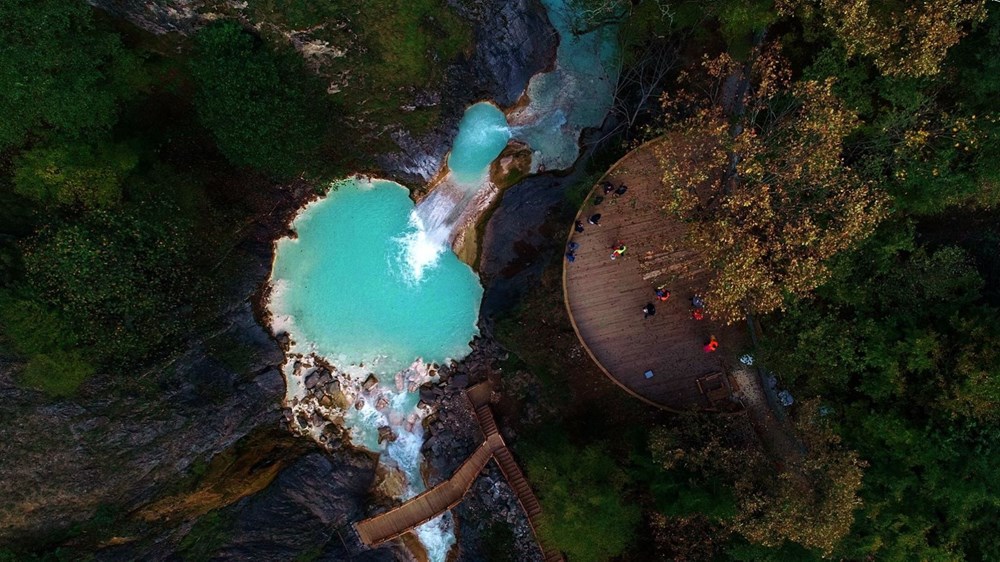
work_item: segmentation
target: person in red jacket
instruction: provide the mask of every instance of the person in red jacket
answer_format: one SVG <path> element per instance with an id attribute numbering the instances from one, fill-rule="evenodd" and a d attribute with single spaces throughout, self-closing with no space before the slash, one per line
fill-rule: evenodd
<path id="1" fill-rule="evenodd" d="M 719 345 L 719 343 L 714 335 L 711 335 L 709 341 L 703 348 L 706 353 L 715 352 Z"/>

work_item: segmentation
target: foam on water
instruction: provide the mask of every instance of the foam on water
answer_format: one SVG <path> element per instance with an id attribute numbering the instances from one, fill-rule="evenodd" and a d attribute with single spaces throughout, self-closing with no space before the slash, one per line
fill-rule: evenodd
<path id="1" fill-rule="evenodd" d="M 390 181 L 361 182 L 357 180 L 343 184 L 328 196 L 310 204 L 292 224 L 298 238 L 279 240 L 272 278 L 274 286 L 281 289 L 271 303 L 272 314 L 305 353 L 316 351 L 337 366 L 363 365 L 367 371 L 386 376 L 405 369 L 418 357 L 433 363 L 466 356 L 470 339 L 475 334 L 481 290 L 475 273 L 413 219 L 413 206 L 405 189 Z"/>
<path id="2" fill-rule="evenodd" d="M 559 35 L 556 62 L 552 71 L 533 76 L 526 91 L 531 103 L 510 115 L 510 123 L 515 132 L 514 138 L 526 142 L 533 150 L 532 171 L 565 169 L 571 167 L 579 153 L 578 141 L 581 131 L 586 128 L 600 126 L 612 105 L 618 74 L 617 26 L 607 25 L 583 34 L 574 32 L 574 15 L 569 0 L 542 0 L 551 23 Z"/>
<path id="3" fill-rule="evenodd" d="M 320 355 L 339 371 L 344 389 L 361 408 L 350 407 L 341 413 L 354 445 L 383 452 L 385 461 L 397 466 L 407 478 L 406 497 L 412 497 L 425 489 L 421 473 L 423 433 L 417 406 L 420 393 L 408 391 L 433 378 L 427 363 L 463 358 L 469 351 L 469 341 L 477 332 L 476 322 L 482 293 L 476 274 L 447 249 L 446 217 L 429 227 L 410 201 L 406 190 L 394 182 L 352 180 L 341 182 L 331 194 L 307 206 L 292 223 L 297 237 L 279 240 L 272 276 L 271 313 L 274 333 L 286 332 L 292 341 L 290 353 Z M 438 517 L 416 530 L 434 562 L 443 562 L 455 540 L 451 517 Z M 307 393 L 301 382 L 312 369 L 296 374 L 292 360 L 285 366 L 288 398 L 302 400 Z M 381 376 L 379 388 L 370 393 L 360 392 L 360 385 L 370 372 Z M 391 426 L 397 439 L 385 446 L 378 444 L 378 427 Z M 384 398 L 389 405 L 380 411 L 374 402 Z"/>
<path id="4" fill-rule="evenodd" d="M 438 264 L 442 253 L 447 249 L 447 234 L 439 229 L 429 231 L 420 215 L 415 210 L 410 212 L 408 224 L 410 229 L 395 240 L 399 247 L 399 252 L 396 257 L 397 261 L 387 266 L 394 267 L 394 263 L 406 265 L 401 269 L 404 280 L 410 285 L 419 284 L 423 279 L 425 271 L 434 267 Z"/>

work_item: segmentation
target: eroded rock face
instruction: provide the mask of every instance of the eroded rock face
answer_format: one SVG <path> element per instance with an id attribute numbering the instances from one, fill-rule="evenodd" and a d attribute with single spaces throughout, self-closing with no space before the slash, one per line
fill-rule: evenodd
<path id="1" fill-rule="evenodd" d="M 205 463 L 261 427 L 279 427 L 284 384 L 279 368 L 285 358 L 281 348 L 258 323 L 252 307 L 255 293 L 270 273 L 272 242 L 285 227 L 288 218 L 311 191 L 309 186 L 277 188 L 267 196 L 273 214 L 249 224 L 238 250 L 245 256 L 241 276 L 234 280 L 229 305 L 216 320 L 222 333 L 191 333 L 183 353 L 169 362 L 130 375 L 137 390 L 123 390 L 123 383 L 99 375 L 88 381 L 72 399 L 53 401 L 38 392 L 19 388 L 11 378 L 16 366 L 0 362 L 0 434 L 0 544 L 16 544 L 31 536 L 49 536 L 92 518 L 100 506 L 112 506 L 117 514 L 130 513 L 153 502 L 190 474 L 196 463 Z M 212 337 L 247 349 L 247 363 L 237 373 L 212 355 Z"/>
<path id="2" fill-rule="evenodd" d="M 171 32 L 190 33 L 206 20 L 212 17 L 210 6 L 220 3 L 207 0 L 87 0 L 89 4 L 128 21 L 141 28 L 152 33 L 159 34 Z M 232 1 L 221 4 L 237 5 L 241 3 Z"/>
<path id="3" fill-rule="evenodd" d="M 391 136 L 402 150 L 381 157 L 378 162 L 390 176 L 405 185 L 425 184 L 439 171 L 457 131 L 457 125 L 467 107 L 477 101 L 492 100 L 502 107 L 509 107 L 517 101 L 532 75 L 543 70 L 554 60 L 558 38 L 548 21 L 544 8 L 538 0 L 482 0 L 471 2 L 453 0 L 448 3 L 462 16 L 473 22 L 477 47 L 469 59 L 450 67 L 442 86 L 442 121 L 436 129 L 423 136 L 414 137 L 404 130 L 396 130 Z"/>
<path id="4" fill-rule="evenodd" d="M 416 93 L 414 107 L 401 107 L 400 111 L 412 110 L 416 107 L 441 106 L 442 121 L 429 133 L 415 137 L 401 127 L 391 128 L 387 132 L 400 149 L 377 159 L 386 176 L 406 185 L 426 184 L 439 170 L 457 130 L 457 124 L 467 106 L 484 99 L 495 100 L 501 107 L 509 107 L 517 101 L 532 75 L 544 69 L 554 60 L 557 37 L 539 0 L 450 0 L 449 5 L 473 24 L 476 46 L 471 56 L 449 67 L 445 77 L 436 89 Z M 343 56 L 346 46 L 331 44 L 314 36 L 313 30 L 280 29 L 272 22 L 253 21 L 244 2 L 237 0 L 86 0 L 92 5 L 154 34 L 172 33 L 191 34 L 204 24 L 223 17 L 239 17 L 246 25 L 285 36 L 313 69 L 321 69 L 327 59 Z M 331 92 L 337 92 L 340 78 L 332 77 Z M 329 22 L 336 28 L 339 22 Z"/>
<path id="5" fill-rule="evenodd" d="M 403 558 L 393 545 L 370 551 L 362 551 L 352 544 L 348 525 L 363 518 L 364 501 L 373 478 L 374 460 L 366 456 L 345 451 L 332 456 L 318 452 L 304 456 L 280 475 L 267 490 L 230 507 L 234 520 L 230 538 L 215 555 L 216 559 L 237 560 L 291 560 L 315 549 L 321 552 L 320 560 L 397 560 Z M 343 542 L 337 535 L 338 528 L 343 536 Z"/>
<path id="6" fill-rule="evenodd" d="M 545 14 L 545 9 L 538 0 L 495 0 L 469 3 L 453 0 L 449 3 L 460 13 L 477 23 L 476 34 L 476 52 L 470 63 L 481 71 L 479 77 L 491 93 L 490 98 L 502 107 L 511 106 L 518 100 L 532 75 L 543 70 L 554 60 L 557 43 L 557 37 Z"/>
<path id="7" fill-rule="evenodd" d="M 0 425 L 0 544 L 19 535 L 63 529 L 90 518 L 100 504 L 135 508 L 154 498 L 163 485 L 182 476 L 196 461 L 205 461 L 233 444 L 261 425 L 277 423 L 284 383 L 279 370 L 265 366 L 249 382 L 225 370 L 208 358 L 194 353 L 180 360 L 183 380 L 159 397 L 137 396 L 120 400 L 95 396 L 51 404 L 37 393 L 18 389 L 7 378 L 0 383 L 0 415 L 6 422 Z"/>

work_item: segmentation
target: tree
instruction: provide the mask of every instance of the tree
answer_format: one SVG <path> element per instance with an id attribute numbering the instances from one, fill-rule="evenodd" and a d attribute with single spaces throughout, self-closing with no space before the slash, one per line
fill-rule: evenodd
<path id="1" fill-rule="evenodd" d="M 683 416 L 673 428 L 658 428 L 651 433 L 650 446 L 654 458 L 665 472 L 680 475 L 676 498 L 667 508 L 666 515 L 674 517 L 701 514 L 716 520 L 726 531 L 738 533 L 752 543 L 767 547 L 779 547 L 786 541 L 792 541 L 808 549 L 829 555 L 849 532 L 855 510 L 860 504 L 857 495 L 861 482 L 863 464 L 858 459 L 857 454 L 840 445 L 840 439 L 819 417 L 817 404 L 811 403 L 802 408 L 797 418 L 796 433 L 804 447 L 804 454 L 788 463 L 783 469 L 777 472 L 745 419 L 718 419 L 691 414 Z M 721 488 L 728 488 L 728 494 L 713 491 L 716 501 L 694 504 L 685 500 L 695 492 Z M 735 502 L 735 510 L 719 518 L 716 503 Z M 687 505 L 688 513 L 675 512 L 678 503 Z"/>
<path id="2" fill-rule="evenodd" d="M 15 189 L 18 193 L 44 204 L 77 205 L 87 208 L 108 208 L 120 201 L 122 183 L 138 163 L 138 157 L 131 149 L 123 145 L 99 144 L 94 146 L 78 143 L 68 143 L 34 148 L 18 156 L 15 173 Z"/>
<path id="3" fill-rule="evenodd" d="M 869 462 L 861 495 L 864 505 L 851 536 L 839 548 L 836 555 L 848 559 L 875 558 L 889 560 L 940 559 L 988 559 L 999 548 L 993 532 L 1000 499 L 993 484 L 1000 476 L 1000 471 L 993 460 L 1000 451 L 996 355 L 998 312 L 982 301 L 983 281 L 965 252 L 953 247 L 925 248 L 916 244 L 907 223 L 886 223 L 877 235 L 855 251 L 839 257 L 832 268 L 833 275 L 810 302 L 796 302 L 765 332 L 766 362 L 802 395 L 822 392 L 828 419 L 847 444 Z"/>
<path id="4" fill-rule="evenodd" d="M 0 121 L 0 150 L 21 145 L 30 137 L 44 137 L 53 132 L 71 136 L 108 129 L 115 122 L 117 98 L 126 91 L 127 76 L 135 69 L 135 60 L 123 51 L 117 36 L 97 31 L 91 21 L 90 8 L 84 3 L 65 0 L 1 0 L 0 6 L 0 62 Z"/>
<path id="5" fill-rule="evenodd" d="M 829 556 L 850 531 L 856 511 L 862 504 L 858 494 L 862 481 L 864 463 L 858 457 L 857 453 L 842 446 L 840 437 L 819 413 L 819 401 L 813 400 L 800 406 L 796 414 L 795 433 L 806 449 L 803 458 L 778 475 L 775 485 L 759 503 L 752 501 L 745 503 L 744 511 L 735 522 L 734 528 L 752 543 L 779 548 L 784 541 L 791 541 Z"/>
<path id="6" fill-rule="evenodd" d="M 707 294 L 713 316 L 732 323 L 748 311 L 762 314 L 780 307 L 786 294 L 806 295 L 829 276 L 826 261 L 871 234 L 886 212 L 886 198 L 877 188 L 863 181 L 842 159 L 844 139 L 856 128 L 856 116 L 832 93 L 833 81 L 802 81 L 789 86 L 789 69 L 774 47 L 765 47 L 746 69 L 725 55 L 706 63 L 708 97 L 682 93 L 666 101 L 666 108 L 673 121 L 667 125 L 668 139 L 658 156 L 664 171 L 662 196 L 663 206 L 677 218 L 690 222 L 690 241 L 705 254 L 715 272 Z M 746 71 L 742 86 L 734 86 Z"/>
<path id="7" fill-rule="evenodd" d="M 27 278 L 32 285 L 28 297 L 51 309 L 61 311 L 75 340 L 92 349 L 102 363 L 118 367 L 146 360 L 151 352 L 164 352 L 177 343 L 171 340 L 183 326 L 184 316 L 179 308 L 189 299 L 195 298 L 186 259 L 187 237 L 183 225 L 168 219 L 171 209 L 158 209 L 147 220 L 133 210 L 93 211 L 78 222 L 58 224 L 46 228 L 25 247 L 24 256 Z"/>
<path id="8" fill-rule="evenodd" d="M 235 165 L 252 167 L 280 177 L 289 177 L 306 170 L 317 156 L 331 115 L 327 110 L 325 90 L 316 77 L 308 74 L 300 57 L 296 53 L 280 54 L 273 51 L 232 21 L 205 27 L 196 37 L 196 51 L 190 65 L 198 90 L 194 99 L 200 119 L 213 134 L 222 153 Z"/>
<path id="9" fill-rule="evenodd" d="M 986 16 L 986 0 L 925 0 L 916 2 L 856 0 L 821 0 L 820 7 L 824 24 L 845 44 L 847 56 L 863 55 L 871 58 L 878 69 L 884 74 L 896 76 L 928 76 L 938 73 L 949 48 L 953 47 L 965 34 L 968 26 L 982 21 Z M 802 0 L 786 0 L 780 4 L 786 13 L 799 9 L 812 10 L 815 3 Z"/>
<path id="10" fill-rule="evenodd" d="M 622 553 L 630 546 L 640 517 L 639 507 L 623 499 L 626 483 L 626 474 L 619 468 L 603 446 L 592 445 L 580 450 L 563 440 L 532 453 L 527 462 L 527 470 L 533 485 L 537 487 L 543 510 L 541 532 L 543 541 L 564 552 L 573 560 L 588 561 L 606 560 Z"/>

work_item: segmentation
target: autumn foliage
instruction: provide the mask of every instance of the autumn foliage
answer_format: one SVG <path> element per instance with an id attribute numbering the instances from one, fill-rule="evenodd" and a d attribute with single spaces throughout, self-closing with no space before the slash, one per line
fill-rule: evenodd
<path id="1" fill-rule="evenodd" d="M 958 43 L 965 33 L 968 24 L 982 21 L 986 16 L 985 0 L 922 0 L 910 2 L 891 2 L 864 0 L 820 0 L 824 24 L 843 41 L 849 56 L 862 55 L 870 57 L 882 73 L 894 76 L 925 76 L 937 74 L 948 49 Z"/>
<path id="2" fill-rule="evenodd" d="M 832 92 L 832 80 L 791 82 L 787 66 L 775 46 L 758 51 L 746 67 L 725 55 L 704 62 L 700 84 L 688 76 L 682 78 L 710 95 L 683 93 L 663 101 L 671 120 L 666 128 L 677 141 L 663 143 L 658 155 L 664 171 L 661 199 L 665 210 L 690 223 L 690 241 L 704 253 L 715 272 L 708 291 L 709 312 L 727 323 L 741 318 L 745 312 L 766 313 L 781 306 L 785 294 L 806 295 L 828 277 L 827 260 L 870 234 L 886 213 L 886 197 L 847 166 L 842 157 L 843 141 L 857 126 L 857 118 Z"/>
<path id="3" fill-rule="evenodd" d="M 740 418 L 712 419 L 684 416 L 672 429 L 658 428 L 650 435 L 650 446 L 654 459 L 664 470 L 682 473 L 697 481 L 703 478 L 730 491 L 735 505 L 735 513 L 718 519 L 719 531 L 738 533 L 752 543 L 772 547 L 790 541 L 829 555 L 850 531 L 857 510 L 862 504 L 859 496 L 865 464 L 855 452 L 843 446 L 839 437 L 821 415 L 818 401 L 812 399 L 800 407 L 794 423 L 798 450 L 784 454 L 785 465 L 777 467 L 746 421 Z"/>

